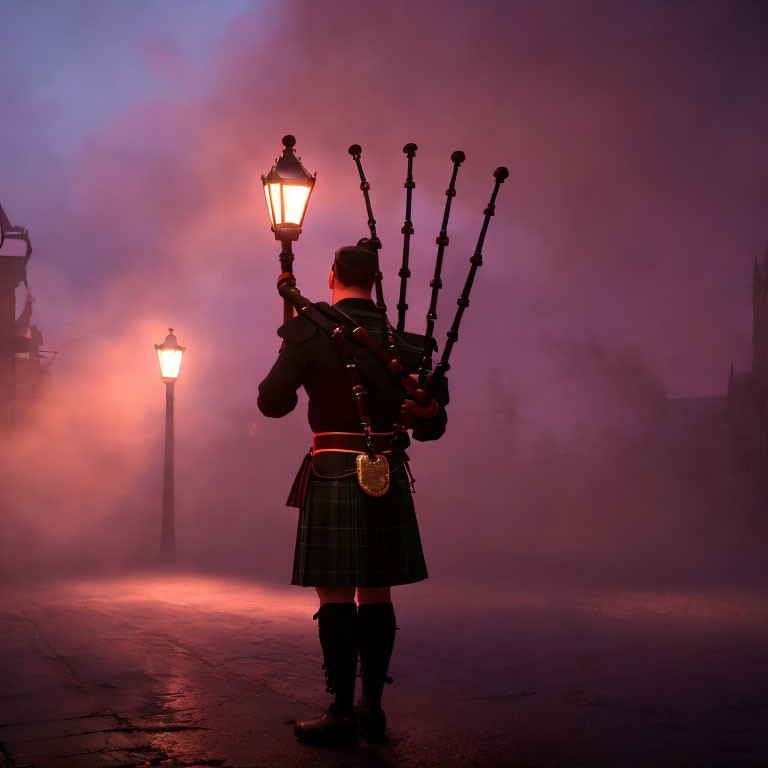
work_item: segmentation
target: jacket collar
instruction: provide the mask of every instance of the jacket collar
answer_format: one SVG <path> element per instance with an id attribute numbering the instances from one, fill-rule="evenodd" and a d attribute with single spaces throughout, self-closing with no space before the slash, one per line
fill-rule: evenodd
<path id="1" fill-rule="evenodd" d="M 352 298 L 346 298 L 337 302 L 332 306 L 336 306 L 343 311 L 347 309 L 356 310 L 365 310 L 376 311 L 376 305 L 372 299 Z"/>

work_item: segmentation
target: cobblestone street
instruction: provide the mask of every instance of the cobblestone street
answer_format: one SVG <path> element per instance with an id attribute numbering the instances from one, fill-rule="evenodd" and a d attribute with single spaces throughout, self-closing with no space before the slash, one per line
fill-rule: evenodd
<path id="1" fill-rule="evenodd" d="M 400 630 L 385 699 L 392 738 L 390 744 L 345 751 L 298 746 L 292 734 L 292 720 L 317 712 L 327 704 L 313 613 L 316 604 L 308 591 L 202 576 L 144 576 L 107 581 L 76 582 L 3 591 L 0 675 L 0 765 L 6 767 L 93 768 L 104 766 L 453 766 L 765 766 L 768 762 L 768 610 L 762 598 L 747 594 L 564 594 L 439 592 L 429 581 L 394 591 Z"/>

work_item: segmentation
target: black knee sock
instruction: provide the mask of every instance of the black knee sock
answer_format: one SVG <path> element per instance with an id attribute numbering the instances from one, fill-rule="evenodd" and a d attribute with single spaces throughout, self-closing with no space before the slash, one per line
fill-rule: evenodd
<path id="1" fill-rule="evenodd" d="M 363 691 L 363 705 L 373 713 L 378 713 L 381 707 L 381 699 L 394 644 L 396 627 L 394 610 L 391 602 L 359 605 L 360 649 L 361 672 Z"/>
<path id="2" fill-rule="evenodd" d="M 320 606 L 317 616 L 320 641 L 324 657 L 329 690 L 335 694 L 334 702 L 339 710 L 347 712 L 352 710 L 353 706 L 357 666 L 358 644 L 359 640 L 357 606 L 353 603 L 327 603 Z"/>

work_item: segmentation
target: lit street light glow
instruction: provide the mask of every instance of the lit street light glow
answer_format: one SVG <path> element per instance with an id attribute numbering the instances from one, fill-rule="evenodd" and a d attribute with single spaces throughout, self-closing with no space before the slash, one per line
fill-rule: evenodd
<path id="1" fill-rule="evenodd" d="M 281 157 L 277 159 L 267 176 L 262 176 L 267 206 L 271 227 L 277 240 L 296 240 L 301 233 L 301 228 L 310 196 L 314 187 L 316 176 L 309 173 L 294 152 L 295 138 L 291 135 L 285 135 L 282 140 L 284 147 Z"/>
<path id="2" fill-rule="evenodd" d="M 281 252 L 279 256 L 282 275 L 293 275 L 293 257 L 292 242 L 297 241 L 302 232 L 301 228 L 309 200 L 315 184 L 316 176 L 309 173 L 294 152 L 296 140 L 293 135 L 285 135 L 282 139 L 284 149 L 281 157 L 277 159 L 267 176 L 262 176 L 267 206 L 271 227 L 276 239 L 281 242 Z M 284 299 L 283 321 L 287 322 L 293 317 L 294 307 L 288 300 Z"/>
<path id="3" fill-rule="evenodd" d="M 172 328 L 169 328 L 169 334 L 161 345 L 155 345 L 158 355 L 161 371 L 161 376 L 164 382 L 173 382 L 178 378 L 179 374 L 182 356 L 187 347 L 180 346 Z"/>

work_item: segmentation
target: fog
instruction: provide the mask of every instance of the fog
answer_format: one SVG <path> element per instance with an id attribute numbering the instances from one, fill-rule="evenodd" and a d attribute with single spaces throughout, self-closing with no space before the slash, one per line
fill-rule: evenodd
<path id="1" fill-rule="evenodd" d="M 275 290 L 279 248 L 268 228 L 260 179 L 279 152 L 281 135 L 293 132 L 304 164 L 318 176 L 294 264 L 300 290 L 314 300 L 328 299 L 327 274 L 334 249 L 366 235 L 366 215 L 348 145 L 360 142 L 381 238 L 385 297 L 394 318 L 404 205 L 405 142 L 417 142 L 408 330 L 422 332 L 452 150 L 466 151 L 450 223 L 436 337 L 442 345 L 468 267 L 497 165 L 509 166 L 452 363 L 448 432 L 440 442 L 413 446 L 416 504 L 430 577 L 444 583 L 609 581 L 628 585 L 713 584 L 762 578 L 766 528 L 755 499 L 734 496 L 727 476 L 727 439 L 715 404 L 701 419 L 676 420 L 675 398 L 724 394 L 731 362 L 741 371 L 750 367 L 752 262 L 765 251 L 768 194 L 767 8 L 753 3 L 478 2 L 226 4 L 228 20 L 209 44 L 183 48 L 173 36 L 185 20 L 181 4 L 168 4 L 150 32 L 151 4 L 132 3 L 133 26 L 73 2 L 78 31 L 69 48 L 50 42 L 55 29 L 33 35 L 38 2 L 14 10 L 21 41 L 0 53 L 0 65 L 31 79 L 3 78 L 0 200 L 15 223 L 29 227 L 35 249 L 28 271 L 47 348 L 58 350 L 48 390 L 0 444 L 1 560 L 4 580 L 152 566 L 158 558 L 164 395 L 153 347 L 172 326 L 186 351 L 176 392 L 177 538 L 181 568 L 238 574 L 273 582 L 289 582 L 297 511 L 283 505 L 310 438 L 303 396 L 294 414 L 275 422 L 256 410 L 256 389 L 277 355 L 282 308 Z M 78 40 L 94 46 L 91 63 L 128 35 L 132 46 L 111 56 L 115 92 L 132 82 L 126 103 L 67 74 Z M 46 110 L 48 95 L 25 86 L 57 74 L 57 97 L 79 117 L 59 152 Z M 197 20 L 216 16 L 219 4 L 195 3 Z"/>

